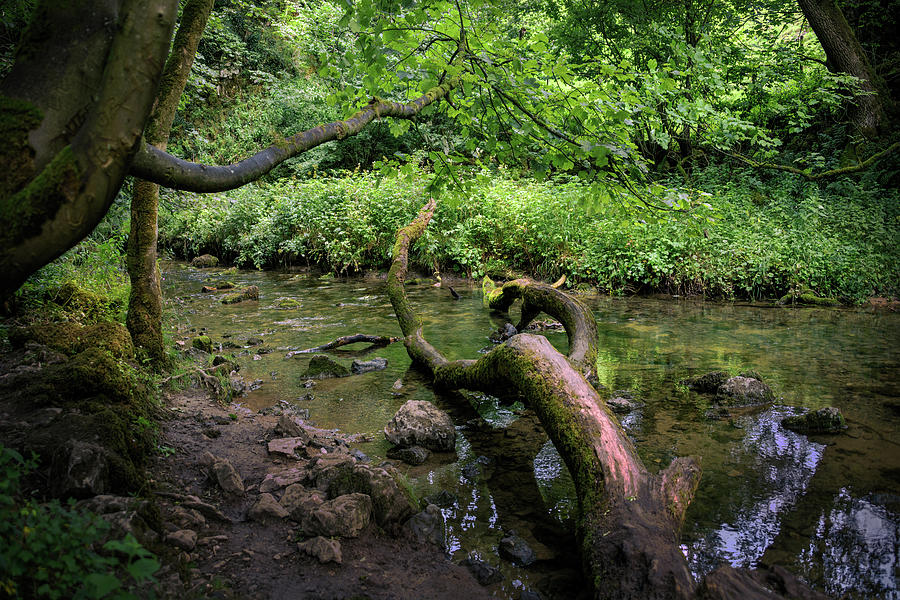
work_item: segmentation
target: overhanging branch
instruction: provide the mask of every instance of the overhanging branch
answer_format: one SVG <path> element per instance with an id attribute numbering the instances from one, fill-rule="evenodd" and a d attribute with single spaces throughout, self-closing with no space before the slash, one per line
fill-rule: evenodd
<path id="1" fill-rule="evenodd" d="M 737 153 L 730 152 L 726 152 L 726 154 L 754 168 L 764 168 L 782 171 L 798 175 L 803 177 L 809 181 L 818 181 L 825 180 L 866 170 L 870 167 L 878 160 L 886 156 L 900 148 L 900 142 L 896 142 L 883 150 L 871 156 L 866 160 L 853 165 L 830 170 L 814 174 L 798 168 L 787 165 L 772 163 L 759 162 Z"/>
<path id="2" fill-rule="evenodd" d="M 451 80 L 431 89 L 423 95 L 409 103 L 402 103 L 374 98 L 362 109 L 347 119 L 326 124 L 296 134 L 240 162 L 225 166 L 214 166 L 195 163 L 181 159 L 145 143 L 132 162 L 131 174 L 173 189 L 207 193 L 224 191 L 242 186 L 258 179 L 286 160 L 329 141 L 345 138 L 357 134 L 376 118 L 385 117 L 411 119 L 421 112 L 424 108 L 445 97 L 457 85 L 457 80 Z"/>

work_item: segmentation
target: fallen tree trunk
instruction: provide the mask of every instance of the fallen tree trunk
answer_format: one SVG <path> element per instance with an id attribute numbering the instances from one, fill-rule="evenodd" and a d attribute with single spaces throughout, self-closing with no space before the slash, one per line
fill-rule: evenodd
<path id="1" fill-rule="evenodd" d="M 579 341 L 587 334 L 596 339 L 596 324 L 584 306 L 553 287 L 522 280 L 506 285 L 495 294 L 496 308 L 521 296 L 529 306 L 523 313 L 530 320 L 545 307 L 565 325 L 570 339 L 569 358 L 557 352 L 545 337 L 520 333 L 477 360 L 449 361 L 424 339 L 421 325 L 410 305 L 403 286 L 407 270 L 409 244 L 423 232 L 436 206 L 432 200 L 424 207 L 416 219 L 398 232 L 388 283 L 389 294 L 412 360 L 434 376 L 435 385 L 494 393 L 518 390 L 535 412 L 569 468 L 575 482 L 581 512 L 577 531 L 583 558 L 598 598 L 687 598 L 693 596 L 696 587 L 677 541 L 684 513 L 699 482 L 700 468 L 693 458 L 678 458 L 661 474 L 648 473 L 617 420 L 574 363 L 580 366 L 592 352 Z"/>
<path id="2" fill-rule="evenodd" d="M 563 322 L 569 337 L 569 354 L 563 357 L 542 335 L 517 334 L 477 360 L 450 361 L 424 338 L 423 327 L 409 303 L 404 287 L 410 244 L 423 233 L 436 207 L 433 198 L 424 206 L 415 220 L 398 231 L 388 281 L 388 292 L 413 362 L 433 376 L 436 387 L 475 390 L 499 396 L 518 391 L 536 415 L 566 464 L 575 483 L 579 509 L 577 532 L 584 569 L 593 585 L 595 598 L 681 599 L 686 598 L 824 598 L 782 568 L 752 570 L 723 567 L 709 574 L 698 587 L 678 543 L 685 512 L 700 481 L 699 461 L 692 457 L 675 458 L 667 468 L 656 474 L 648 472 L 615 416 L 585 377 L 596 359 L 597 323 L 584 304 L 552 286 L 519 279 L 499 288 L 487 287 L 485 305 L 505 311 L 517 297 L 524 300 L 520 330 L 543 310 Z"/>
<path id="3" fill-rule="evenodd" d="M 311 348 L 291 351 L 286 354 L 285 359 L 299 354 L 316 353 L 331 350 L 346 345 L 363 342 L 370 344 L 369 348 L 386 346 L 398 341 L 398 338 L 392 337 L 363 334 L 357 334 L 343 336 L 325 344 Z"/>

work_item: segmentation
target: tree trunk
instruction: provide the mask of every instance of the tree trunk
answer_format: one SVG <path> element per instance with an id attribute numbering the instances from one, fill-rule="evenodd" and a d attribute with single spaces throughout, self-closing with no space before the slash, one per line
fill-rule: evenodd
<path id="1" fill-rule="evenodd" d="M 131 205 L 131 216 L 127 266 L 131 284 L 126 323 L 135 345 L 145 351 L 154 364 L 161 365 L 165 360 L 162 331 L 162 302 L 157 255 L 159 185 L 138 179 L 135 183 Z M 173 48 L 165 67 L 156 103 L 145 130 L 146 142 L 165 151 L 175 113 L 192 65 L 200 39 L 213 6 L 213 0 L 189 0 L 182 13 L 182 20 L 175 37 Z"/>
<path id="2" fill-rule="evenodd" d="M 118 192 L 148 116 L 170 41 L 177 5 L 174 0 L 109 0 L 88 6 L 46 0 L 36 10 L 36 16 L 17 53 L 13 69 L 0 85 L 0 128 L 16 149 L 0 154 L 0 211 L 5 226 L 0 234 L 0 297 L 13 293 L 35 271 L 87 236 L 103 217 Z"/>
<path id="3" fill-rule="evenodd" d="M 876 76 L 854 33 L 834 0 L 799 0 L 799 5 L 822 46 L 825 52 L 829 70 L 852 75 L 859 79 L 862 93 L 856 97 L 856 104 L 851 113 L 851 119 L 856 130 L 867 138 L 875 137 L 883 125 L 885 118 L 885 105 L 889 100 L 884 86 Z"/>

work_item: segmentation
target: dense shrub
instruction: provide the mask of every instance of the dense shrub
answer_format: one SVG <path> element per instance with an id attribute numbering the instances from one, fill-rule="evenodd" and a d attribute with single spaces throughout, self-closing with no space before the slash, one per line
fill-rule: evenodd
<path id="1" fill-rule="evenodd" d="M 566 273 L 573 283 L 583 282 L 612 293 L 661 291 L 747 298 L 778 297 L 792 288 L 807 287 L 820 294 L 858 302 L 875 293 L 895 294 L 900 280 L 898 192 L 845 180 L 822 186 L 783 173 L 762 180 L 755 172 L 711 167 L 701 174 L 699 187 L 718 190 L 708 203 L 686 212 L 634 211 L 602 192 L 576 182 L 538 182 L 495 174 L 473 173 L 467 194 L 449 192 L 441 201 L 427 233 L 414 249 L 413 259 L 424 269 L 450 269 L 469 276 L 526 274 L 549 279 Z M 340 178 L 280 181 L 215 196 L 182 196 L 181 204 L 192 208 L 163 214 L 161 241 L 173 251 L 186 257 L 209 251 L 245 267 L 266 268 L 305 262 L 338 272 L 387 267 L 395 230 L 410 220 L 424 200 L 428 175 L 417 171 L 412 177 L 378 179 L 372 174 L 356 173 Z"/>

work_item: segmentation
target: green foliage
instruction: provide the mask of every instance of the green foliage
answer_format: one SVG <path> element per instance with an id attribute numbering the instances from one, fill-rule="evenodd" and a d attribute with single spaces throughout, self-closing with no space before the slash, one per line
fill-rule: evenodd
<path id="1" fill-rule="evenodd" d="M 897 191 L 842 180 L 823 187 L 783 173 L 764 180 L 752 171 L 710 167 L 697 176 L 699 188 L 716 190 L 715 196 L 657 186 L 657 203 L 684 206 L 681 211 L 628 210 L 602 187 L 564 179 L 546 182 L 513 178 L 507 173 L 466 172 L 464 193 L 449 187 L 422 239 L 413 247 L 411 259 L 424 269 L 452 269 L 471 277 L 519 272 L 550 280 L 567 273 L 571 285 L 586 283 L 611 293 L 662 291 L 733 298 L 772 298 L 795 288 L 810 288 L 819 295 L 856 303 L 875 293 L 898 294 L 900 213 Z M 209 251 L 257 268 L 308 262 L 340 273 L 387 266 L 395 232 L 413 217 L 425 197 L 430 175 L 413 167 L 405 177 L 376 178 L 374 174 L 350 174 L 340 179 L 315 179 L 252 187 L 213 197 L 192 197 L 189 210 L 163 215 L 161 241 L 186 256 Z M 709 202 L 691 202 L 691 194 Z"/>
<path id="2" fill-rule="evenodd" d="M 153 575 L 160 567 L 160 563 L 129 534 L 121 540 L 107 540 L 110 526 L 98 516 L 75 509 L 74 500 L 65 505 L 56 501 L 41 503 L 21 495 L 22 478 L 36 467 L 36 459 L 25 460 L 17 451 L 0 446 L 0 593 L 9 598 L 60 599 L 136 599 L 136 590 L 154 582 Z"/>

